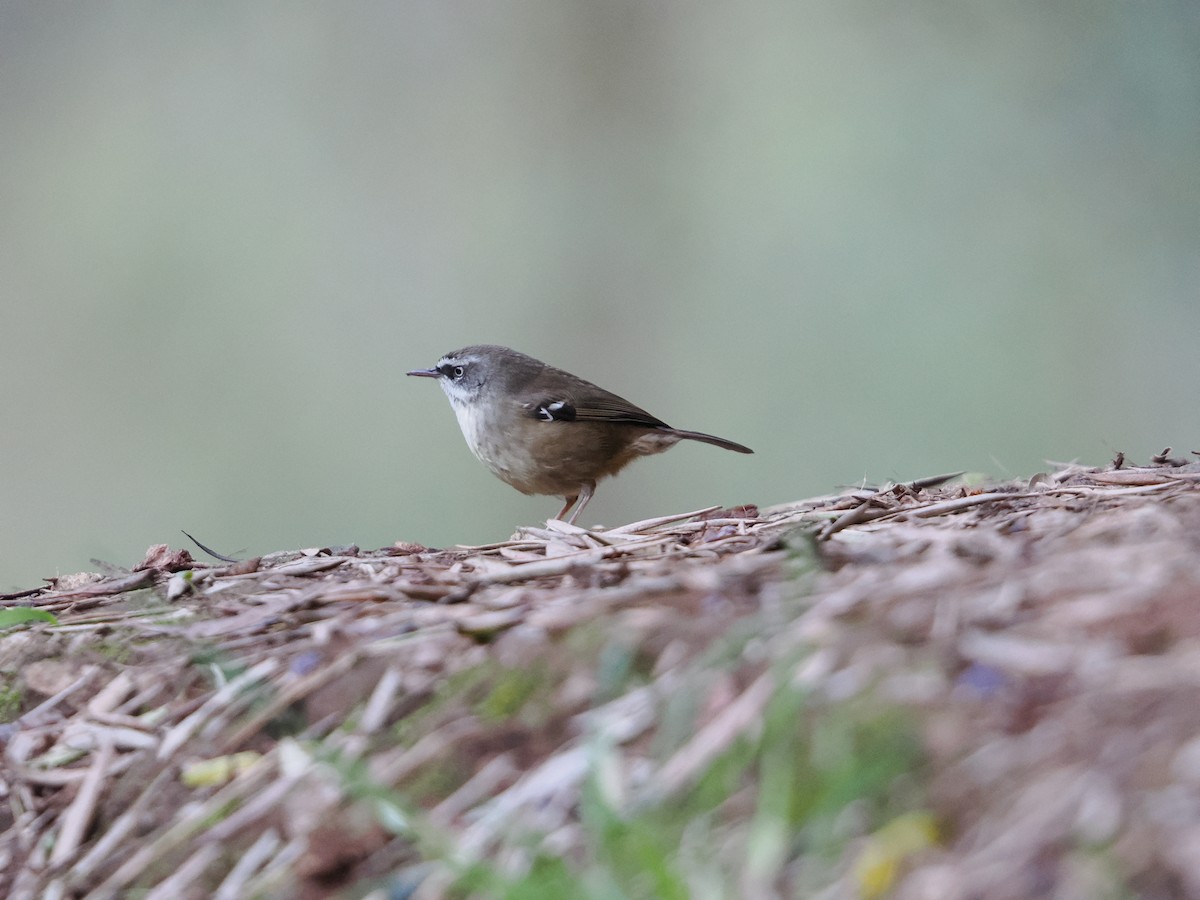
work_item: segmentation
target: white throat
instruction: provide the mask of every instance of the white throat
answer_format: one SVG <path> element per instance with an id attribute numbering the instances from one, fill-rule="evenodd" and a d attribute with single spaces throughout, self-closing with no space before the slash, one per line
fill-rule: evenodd
<path id="1" fill-rule="evenodd" d="M 443 387 L 449 399 L 466 442 L 474 454 L 486 463 L 482 450 L 486 442 L 487 427 L 482 412 L 481 404 L 472 402 L 453 386 L 443 381 Z"/>

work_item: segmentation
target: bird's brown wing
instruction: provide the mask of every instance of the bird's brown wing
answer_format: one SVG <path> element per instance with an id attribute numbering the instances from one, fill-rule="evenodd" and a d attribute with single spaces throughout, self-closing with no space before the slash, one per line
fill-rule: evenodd
<path id="1" fill-rule="evenodd" d="M 637 406 L 622 398 L 609 392 L 598 389 L 596 391 L 577 398 L 575 403 L 576 420 L 610 422 L 636 425 L 654 428 L 669 427 L 666 423 Z"/>
<path id="2" fill-rule="evenodd" d="M 542 399 L 525 404 L 531 416 L 546 421 L 572 421 L 635 425 L 647 428 L 670 428 L 666 423 L 621 397 L 580 379 L 573 379 L 568 389 L 555 392 L 555 396 L 547 395 Z"/>

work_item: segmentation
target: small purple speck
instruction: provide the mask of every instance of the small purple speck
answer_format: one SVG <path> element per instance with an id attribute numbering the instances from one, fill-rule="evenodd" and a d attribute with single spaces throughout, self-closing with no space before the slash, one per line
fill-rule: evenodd
<path id="1" fill-rule="evenodd" d="M 1008 676 L 1001 670 L 993 666 L 977 663 L 973 663 L 960 673 L 956 683 L 958 687 L 969 689 L 979 695 L 985 697 L 993 695 L 1008 686 L 1011 682 Z"/>

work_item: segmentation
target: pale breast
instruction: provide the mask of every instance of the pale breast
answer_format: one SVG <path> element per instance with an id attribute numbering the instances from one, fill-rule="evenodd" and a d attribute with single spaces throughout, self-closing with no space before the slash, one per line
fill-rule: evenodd
<path id="1" fill-rule="evenodd" d="M 535 464 L 527 448 L 511 432 L 482 412 L 480 404 L 463 404 L 451 400 L 460 428 L 471 451 L 494 475 L 523 493 L 545 493 L 540 482 L 540 467 Z"/>

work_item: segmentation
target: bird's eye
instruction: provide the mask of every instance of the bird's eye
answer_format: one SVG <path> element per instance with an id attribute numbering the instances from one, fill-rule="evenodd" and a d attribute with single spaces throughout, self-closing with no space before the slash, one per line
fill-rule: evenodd
<path id="1" fill-rule="evenodd" d="M 459 365 L 453 367 L 452 371 L 452 375 L 454 379 L 459 379 L 463 376 L 465 371 L 463 366 Z"/>

